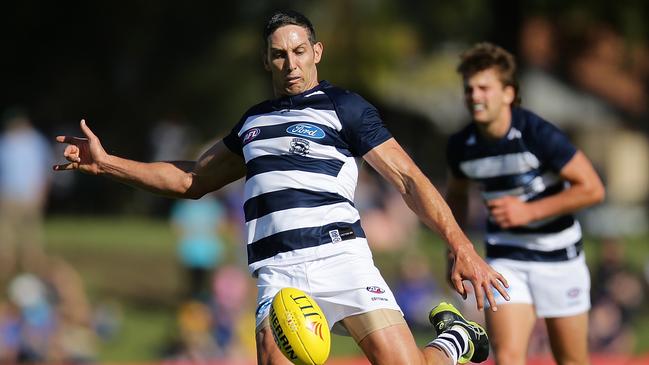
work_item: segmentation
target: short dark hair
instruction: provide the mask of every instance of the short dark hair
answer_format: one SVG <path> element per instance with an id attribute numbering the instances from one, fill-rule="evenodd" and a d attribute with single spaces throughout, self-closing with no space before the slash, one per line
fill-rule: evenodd
<path id="1" fill-rule="evenodd" d="M 274 12 L 267 20 L 263 33 L 264 43 L 267 49 L 268 43 L 268 38 L 274 31 L 283 26 L 290 25 L 296 25 L 302 27 L 307 30 L 310 43 L 315 45 L 316 41 L 316 36 L 314 28 L 310 20 L 305 15 L 293 10 L 280 10 Z"/>
<path id="2" fill-rule="evenodd" d="M 476 44 L 471 48 L 459 55 L 461 60 L 457 70 L 465 79 L 470 77 L 477 73 L 493 67 L 497 69 L 500 79 L 504 86 L 513 86 L 515 93 L 515 98 L 512 105 L 516 105 L 520 104 L 519 87 L 516 75 L 517 67 L 514 56 L 506 50 L 494 44 L 487 42 L 482 42 Z"/>

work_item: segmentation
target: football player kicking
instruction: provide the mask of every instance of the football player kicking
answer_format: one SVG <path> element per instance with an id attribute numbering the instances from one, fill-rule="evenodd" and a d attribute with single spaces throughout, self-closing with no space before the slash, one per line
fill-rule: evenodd
<path id="1" fill-rule="evenodd" d="M 63 152 L 69 163 L 55 166 L 55 170 L 79 170 L 85 173 L 107 176 L 121 182 L 171 197 L 198 198 L 245 176 L 244 208 L 247 231 L 247 252 L 250 272 L 257 278 L 258 294 L 256 335 L 258 364 L 288 364 L 273 339 L 268 319 L 270 302 L 283 287 L 297 288 L 312 296 L 321 307 L 333 331 L 351 335 L 373 364 L 454 364 L 458 361 L 483 361 L 488 355 L 488 340 L 482 328 L 466 320 L 450 305 L 442 305 L 431 313 L 432 320 L 442 323 L 440 336 L 422 349 L 418 348 L 391 291 L 375 265 L 353 201 L 358 172 L 355 157 L 362 157 L 400 192 L 408 205 L 426 225 L 440 234 L 454 255 L 452 278 L 456 290 L 466 297 L 465 279 L 474 286 L 478 309 L 483 310 L 485 295 L 495 312 L 494 289 L 506 298 L 506 280 L 479 257 L 472 244 L 460 229 L 443 198 L 386 129 L 376 109 L 357 94 L 336 87 L 318 79 L 317 66 L 323 54 L 323 44 L 317 41 L 311 22 L 300 13 L 281 10 L 270 17 L 264 29 L 264 68 L 270 72 L 275 98 L 251 107 L 227 136 L 213 146 L 196 161 L 142 163 L 107 154 L 98 139 L 82 120 L 81 128 L 86 138 L 59 136 L 57 141 L 69 144 Z"/>

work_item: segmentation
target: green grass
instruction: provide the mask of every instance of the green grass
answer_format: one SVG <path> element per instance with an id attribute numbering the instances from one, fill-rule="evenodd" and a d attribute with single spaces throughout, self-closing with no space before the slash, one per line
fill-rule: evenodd
<path id="1" fill-rule="evenodd" d="M 63 257 L 81 273 L 92 304 L 108 301 L 118 303 L 122 309 L 124 321 L 120 332 L 113 339 L 100 345 L 100 361 L 119 362 L 157 360 L 163 346 L 174 334 L 175 309 L 181 288 L 179 269 L 176 262 L 175 237 L 167 221 L 149 219 L 141 217 L 50 217 L 46 222 L 47 252 Z M 417 253 L 425 255 L 432 264 L 432 274 L 438 281 L 444 279 L 445 265 L 445 245 L 430 231 L 422 231 L 418 238 Z M 631 269 L 640 270 L 649 256 L 647 237 L 626 238 L 626 255 Z M 400 259 L 413 252 L 393 253 L 376 253 L 374 259 L 388 281 L 398 273 Z M 332 339 L 332 357 L 357 355 L 361 353 L 351 338 L 334 335 Z M 649 314 L 645 308 L 645 313 L 636 324 L 637 353 L 649 352 Z M 596 241 L 586 240 L 586 250 L 589 264 L 596 264 L 600 251 Z M 422 346 L 430 340 L 432 333 L 415 333 L 416 341 Z M 236 245 L 232 249 L 241 250 L 240 246 Z"/>
<path id="2" fill-rule="evenodd" d="M 169 308 L 157 308 L 153 306 L 145 307 L 133 306 L 124 304 L 123 326 L 118 334 L 113 338 L 103 343 L 100 347 L 99 358 L 104 362 L 126 362 L 159 360 L 163 347 L 174 335 L 175 322 L 174 312 Z"/>

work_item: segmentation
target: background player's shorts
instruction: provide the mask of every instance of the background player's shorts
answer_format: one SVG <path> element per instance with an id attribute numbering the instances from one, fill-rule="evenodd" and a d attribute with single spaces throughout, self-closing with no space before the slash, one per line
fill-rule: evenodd
<path id="1" fill-rule="evenodd" d="M 584 313 L 590 309 L 590 276 L 583 253 L 571 260 L 559 262 L 533 262 L 498 258 L 486 260 L 492 267 L 506 278 L 509 284 L 508 292 L 511 299 L 508 303 L 495 289 L 494 294 L 498 305 L 509 303 L 527 303 L 534 304 L 537 316 L 542 318 L 565 317 Z"/>
<path id="2" fill-rule="evenodd" d="M 284 266 L 267 266 L 260 268 L 257 272 L 258 297 L 257 301 L 256 322 L 257 330 L 268 315 L 271 302 L 275 294 L 283 287 L 296 287 L 313 297 L 324 312 L 332 332 L 344 335 L 349 335 L 342 325 L 337 323 L 346 317 L 379 309 L 391 309 L 401 311 L 390 289 L 374 264 L 369 248 L 355 252 L 345 252 L 337 255 L 297 264 Z"/>

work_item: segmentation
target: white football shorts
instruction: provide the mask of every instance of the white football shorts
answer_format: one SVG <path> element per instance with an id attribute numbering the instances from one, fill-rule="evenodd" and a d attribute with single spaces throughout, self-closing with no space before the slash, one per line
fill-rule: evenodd
<path id="1" fill-rule="evenodd" d="M 590 297 L 590 274 L 585 262 L 584 254 L 582 253 L 577 257 L 571 260 L 556 262 L 542 262 L 524 261 L 499 258 L 486 259 L 488 263 L 497 271 L 505 277 L 509 284 L 508 292 L 511 300 L 507 301 L 494 289 L 494 295 L 497 305 L 512 303 L 528 303 L 534 305 L 537 316 L 543 318 L 568 317 L 586 312 L 591 308 Z"/>
<path id="2" fill-rule="evenodd" d="M 268 315 L 273 296 L 282 288 L 287 287 L 298 288 L 314 298 L 324 313 L 332 332 L 342 335 L 349 335 L 344 327 L 338 322 L 349 316 L 360 314 L 379 309 L 391 309 L 401 311 L 390 289 L 374 264 L 370 250 L 364 238 L 358 238 L 344 242 L 349 245 L 357 244 L 358 250 L 342 252 L 336 255 L 296 264 L 288 265 L 268 265 L 256 270 L 258 292 L 256 318 L 256 329 Z M 365 242 L 353 242 L 360 239 Z"/>

